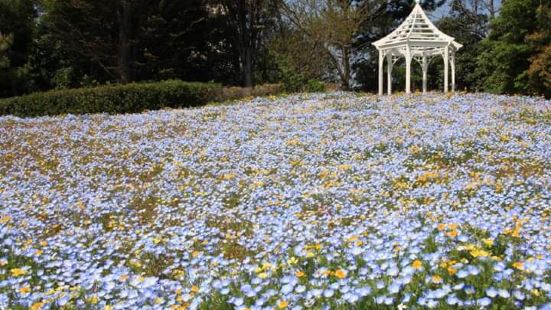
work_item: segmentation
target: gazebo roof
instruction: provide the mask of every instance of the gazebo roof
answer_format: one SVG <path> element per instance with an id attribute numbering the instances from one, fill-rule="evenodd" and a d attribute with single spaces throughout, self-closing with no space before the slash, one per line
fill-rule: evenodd
<path id="1" fill-rule="evenodd" d="M 455 50 L 461 49 L 462 45 L 456 42 L 454 38 L 445 34 L 441 31 L 429 20 L 419 3 L 419 0 L 416 0 L 416 5 L 410 14 L 398 28 L 383 38 L 372 44 L 379 50 L 391 50 L 391 54 L 402 54 L 405 49 L 409 48 L 412 56 L 429 56 L 441 54 L 446 45 Z"/>

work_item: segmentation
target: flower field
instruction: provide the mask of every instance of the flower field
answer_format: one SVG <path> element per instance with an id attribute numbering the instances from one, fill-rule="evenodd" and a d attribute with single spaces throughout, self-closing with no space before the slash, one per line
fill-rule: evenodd
<path id="1" fill-rule="evenodd" d="M 239 104 L 184 110 L 168 110 L 129 115 L 95 115 L 30 118 L 0 117 L 0 309 L 373 309 L 551 309 L 551 102 L 538 98 L 485 95 L 443 95 L 375 97 L 343 93 L 331 93 L 248 100 Z"/>

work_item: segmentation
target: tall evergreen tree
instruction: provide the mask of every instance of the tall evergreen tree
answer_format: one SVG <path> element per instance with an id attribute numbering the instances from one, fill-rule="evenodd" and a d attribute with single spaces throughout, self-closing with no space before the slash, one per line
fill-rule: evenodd
<path id="1" fill-rule="evenodd" d="M 225 19 L 229 28 L 233 30 L 231 33 L 232 42 L 239 54 L 240 66 L 242 74 L 242 78 L 243 86 L 250 87 L 254 84 L 253 78 L 256 58 L 261 48 L 263 37 L 266 33 L 269 27 L 273 25 L 275 14 L 275 7 L 272 0 L 218 0 L 218 5 L 211 8 L 218 11 Z"/>
<path id="2" fill-rule="evenodd" d="M 0 32 L 3 38 L 2 40 L 3 50 L 0 54 L 0 58 L 3 58 L 3 66 L 0 66 L 0 97 L 13 96 L 20 94 L 22 90 L 25 79 L 26 69 L 25 67 L 31 47 L 33 36 L 35 11 L 32 0 L 0 0 Z"/>
<path id="3" fill-rule="evenodd" d="M 527 37 L 528 44 L 533 48 L 534 52 L 530 59 L 531 63 L 528 69 L 529 85 L 530 91 L 551 98 L 551 3 L 541 1 L 536 13 L 537 17 L 536 22 L 537 25 L 536 30 Z"/>
<path id="4" fill-rule="evenodd" d="M 539 0 L 508 0 L 503 2 L 500 15 L 492 21 L 490 36 L 483 41 L 484 52 L 478 58 L 477 63 L 483 74 L 488 77 L 483 80 L 484 89 L 491 92 L 502 93 L 516 93 L 536 95 L 541 94 L 549 94 L 549 88 L 544 86 L 547 81 L 538 77 L 549 76 L 549 55 L 546 51 L 549 43 L 549 5 Z"/>
<path id="5" fill-rule="evenodd" d="M 115 81 L 123 83 L 146 79 L 185 78 L 203 80 L 210 79 L 202 74 L 203 70 L 197 70 L 197 78 L 187 70 L 188 65 L 195 66 L 211 60 L 216 45 L 223 41 L 223 37 L 213 21 L 209 6 L 205 0 L 154 0 L 43 0 L 45 12 L 43 22 L 50 33 L 73 58 L 73 63 L 78 67 L 84 67 L 87 74 L 93 76 L 100 81 Z M 83 64 L 81 59 L 86 59 L 89 65 Z M 212 33 L 219 34 L 216 38 Z"/>

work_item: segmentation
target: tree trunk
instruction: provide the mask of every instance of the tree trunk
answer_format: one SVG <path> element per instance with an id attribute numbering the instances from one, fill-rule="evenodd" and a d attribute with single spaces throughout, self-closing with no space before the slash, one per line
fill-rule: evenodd
<path id="1" fill-rule="evenodd" d="M 132 81 L 131 54 L 132 54 L 130 41 L 132 25 L 132 19 L 131 8 L 130 0 L 121 0 L 121 7 L 118 12 L 119 26 L 118 58 L 118 64 L 119 82 L 124 83 L 128 83 Z"/>
<path id="2" fill-rule="evenodd" d="M 252 76 L 253 66 L 253 62 L 252 58 L 253 56 L 252 37 L 251 39 L 253 25 L 249 25 L 248 22 L 252 17 L 248 16 L 248 15 L 252 14 L 247 6 L 247 3 L 243 0 L 239 0 L 238 5 L 238 21 L 240 29 L 239 40 L 241 59 L 241 61 L 243 84 L 244 87 L 252 87 L 253 85 Z"/>
<path id="3" fill-rule="evenodd" d="M 252 77 L 253 73 L 252 54 L 252 50 L 250 48 L 246 47 L 244 49 L 242 60 L 242 67 L 243 79 L 244 87 L 252 87 L 253 85 L 253 81 Z"/>
<path id="4" fill-rule="evenodd" d="M 491 18 L 494 18 L 495 16 L 495 11 L 494 0 L 489 0 L 489 9 Z"/>
<path id="5" fill-rule="evenodd" d="M 11 81 L 10 81 L 12 92 L 12 96 L 14 97 L 18 95 L 17 87 L 16 83 L 17 77 L 16 79 L 16 75 L 14 71 L 16 69 L 11 69 L 10 75 L 11 77 Z"/>
<path id="6" fill-rule="evenodd" d="M 350 57 L 349 53 L 350 53 L 349 47 L 343 46 L 342 50 L 343 56 L 343 69 L 342 86 L 343 90 L 350 90 Z"/>

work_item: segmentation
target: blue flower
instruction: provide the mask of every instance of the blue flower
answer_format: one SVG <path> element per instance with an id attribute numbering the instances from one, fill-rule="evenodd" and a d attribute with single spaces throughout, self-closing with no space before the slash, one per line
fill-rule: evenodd
<path id="1" fill-rule="evenodd" d="M 478 299 L 477 302 L 478 305 L 485 307 L 491 304 L 491 299 L 487 297 L 485 297 Z"/>

